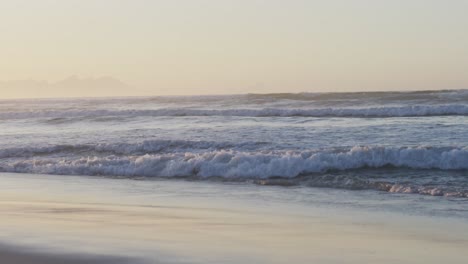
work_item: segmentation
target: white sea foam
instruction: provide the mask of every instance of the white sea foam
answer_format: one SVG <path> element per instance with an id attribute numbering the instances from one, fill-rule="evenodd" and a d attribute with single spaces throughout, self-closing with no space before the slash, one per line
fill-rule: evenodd
<path id="1" fill-rule="evenodd" d="M 0 112 L 0 119 L 18 119 L 41 118 L 69 118 L 84 117 L 88 118 L 109 117 L 125 117 L 178 116 L 229 116 L 252 117 L 290 117 L 294 116 L 315 117 L 399 117 L 422 116 L 461 115 L 468 115 L 468 105 L 462 104 L 452 104 L 450 105 L 425 105 L 403 106 L 392 106 L 357 108 L 316 108 L 308 109 L 300 108 L 296 109 L 288 108 L 237 109 L 203 109 L 181 108 L 170 108 L 147 110 L 59 110 L 26 111 L 12 112 Z"/>
<path id="2" fill-rule="evenodd" d="M 449 197 L 468 198 L 468 189 L 464 190 L 460 190 L 451 188 L 444 187 L 422 186 L 403 184 L 386 184 L 390 187 L 386 189 L 379 189 L 382 190 L 387 191 L 391 193 L 395 193 L 418 194 L 434 196 L 444 196 Z"/>
<path id="3" fill-rule="evenodd" d="M 398 147 L 358 146 L 346 149 L 318 149 L 302 151 L 292 151 L 242 150 L 244 143 L 235 144 L 227 143 L 187 141 L 154 140 L 134 144 L 64 145 L 36 148 L 0 149 L 0 172 L 12 172 L 69 175 L 93 175 L 131 177 L 193 177 L 197 179 L 212 179 L 251 181 L 264 185 L 294 185 L 299 184 L 314 187 L 320 187 L 354 189 L 372 189 L 395 193 L 407 193 L 439 196 L 468 197 L 468 188 L 460 170 L 468 170 L 468 147 Z M 439 173 L 429 170 L 427 174 L 437 176 L 439 180 L 435 183 L 421 181 L 420 176 L 404 176 L 407 172 L 403 168 L 414 169 L 437 169 Z M 441 173 L 448 173 L 452 175 L 447 178 Z M 398 173 L 394 174 L 392 167 L 397 168 Z M 380 169 L 384 169 L 383 174 L 377 173 Z M 456 181 L 461 185 L 455 184 L 454 177 L 458 177 Z M 404 179 L 393 179 L 393 175 Z"/>
<path id="4" fill-rule="evenodd" d="M 240 178 L 260 178 L 279 177 L 292 178 L 302 174 L 327 172 L 333 170 L 341 171 L 368 167 L 373 168 L 379 168 L 387 166 L 402 167 L 418 169 L 463 170 L 468 168 L 468 148 L 441 148 L 419 147 L 410 148 L 382 147 L 367 147 L 357 146 L 345 151 L 328 150 L 300 151 L 256 151 L 250 152 L 227 150 L 208 151 L 199 153 L 188 152 L 122 156 L 111 155 L 86 157 L 82 156 L 35 157 L 0 161 L 0 170 L 6 172 L 23 172 L 32 173 L 94 175 L 129 176 L 166 177 L 182 176 Z"/>

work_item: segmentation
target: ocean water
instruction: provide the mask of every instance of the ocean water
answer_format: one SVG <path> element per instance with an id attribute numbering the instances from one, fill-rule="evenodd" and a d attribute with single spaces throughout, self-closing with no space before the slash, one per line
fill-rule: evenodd
<path id="1" fill-rule="evenodd" d="M 468 90 L 447 90 L 443 91 L 340 93 L 258 94 L 215 96 L 159 97 L 82 99 L 0 100 L 0 172 L 135 178 L 140 180 L 165 179 L 186 179 L 192 181 L 214 181 L 224 183 L 238 183 L 307 188 L 307 194 L 317 188 L 345 189 L 358 192 L 385 194 L 390 200 L 394 193 L 417 197 L 434 197 L 465 205 L 468 197 Z"/>

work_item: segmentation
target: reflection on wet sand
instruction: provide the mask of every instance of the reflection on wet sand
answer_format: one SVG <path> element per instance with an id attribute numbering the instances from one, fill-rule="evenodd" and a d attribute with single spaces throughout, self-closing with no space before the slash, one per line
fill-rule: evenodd
<path id="1" fill-rule="evenodd" d="M 199 195 L 174 195 L 173 191 L 179 189 L 209 188 L 203 183 L 170 181 L 166 182 L 144 182 L 145 188 L 153 184 L 156 196 L 134 189 L 130 192 L 121 191 L 132 181 L 106 179 L 81 181 L 81 177 L 70 177 L 65 180 L 61 177 L 43 176 L 0 175 L 1 180 L 7 188 L 0 192 L 0 240 L 15 245 L 28 253 L 19 254 L 7 249 L 0 253 L 0 259 L 19 259 L 13 263 L 24 263 L 37 252 L 45 252 L 49 255 L 38 255 L 38 259 L 54 256 L 57 261 L 68 257 L 73 260 L 65 263 L 81 263 L 82 257 L 94 262 L 93 256 L 111 256 L 108 263 L 138 263 L 141 259 L 153 263 L 342 263 L 403 263 L 411 260 L 415 263 L 463 263 L 466 259 L 465 249 L 468 247 L 466 223 L 456 224 L 429 221 L 398 214 L 383 216 L 369 211 L 363 216 L 336 208 L 324 210 L 311 205 L 283 203 L 261 200 L 257 194 L 248 196 L 239 195 L 239 199 L 216 194 L 217 199 L 200 199 Z M 214 183 L 208 187 L 226 189 L 233 187 Z M 102 257 L 97 263 L 107 263 L 109 257 Z M 47 186 L 47 190 L 39 190 L 36 186 Z M 92 181 L 92 188 L 86 188 L 88 181 Z M 281 189 L 282 193 L 294 190 Z M 26 250 L 33 247 L 36 251 Z M 261 191 L 270 191 L 262 187 Z M 248 187 L 235 186 L 240 189 Z"/>

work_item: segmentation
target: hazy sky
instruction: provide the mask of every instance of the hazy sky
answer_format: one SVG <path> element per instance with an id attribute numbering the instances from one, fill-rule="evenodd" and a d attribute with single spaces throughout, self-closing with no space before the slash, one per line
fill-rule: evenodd
<path id="1" fill-rule="evenodd" d="M 359 90 L 400 90 L 468 88 L 468 0 L 184 0 L 0 0 L 0 81 L 31 80 L 58 82 L 74 74 L 86 78 L 113 77 L 127 84 L 115 88 L 118 94 L 139 95 L 262 92 L 340 91 Z M 0 89 L 0 98 L 28 96 L 27 88 L 16 91 L 4 83 Z M 46 86 L 38 89 L 48 96 L 51 92 Z M 79 95 L 79 88 L 62 88 Z M 82 96 L 102 95 L 88 90 Z"/>

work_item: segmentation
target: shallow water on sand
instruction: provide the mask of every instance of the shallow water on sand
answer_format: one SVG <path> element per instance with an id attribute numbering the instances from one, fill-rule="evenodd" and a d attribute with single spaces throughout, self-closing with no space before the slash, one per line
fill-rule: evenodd
<path id="1" fill-rule="evenodd" d="M 445 200 L 430 196 L 417 196 L 409 194 L 394 194 L 390 200 L 382 193 L 339 190 L 325 188 L 264 186 L 242 183 L 224 183 L 171 180 L 142 181 L 129 179 L 113 179 L 96 177 L 1 174 L 0 207 L 1 218 L 0 240 L 24 249 L 59 254 L 110 256 L 117 258 L 129 258 L 150 263 L 288 263 L 292 261 L 296 263 L 372 263 L 437 263 L 444 261 L 451 263 L 464 263 L 466 259 L 468 221 L 463 214 L 467 212 L 466 203 Z M 447 207 L 452 213 L 447 215 Z"/>

